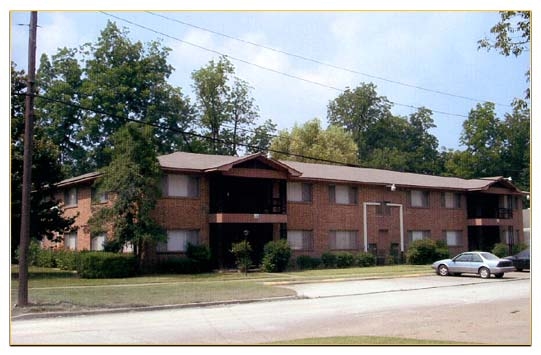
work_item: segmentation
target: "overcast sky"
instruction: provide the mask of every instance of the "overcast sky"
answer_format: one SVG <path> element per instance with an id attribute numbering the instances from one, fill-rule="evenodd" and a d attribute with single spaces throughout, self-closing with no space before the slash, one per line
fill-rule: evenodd
<path id="1" fill-rule="evenodd" d="M 524 75 L 530 64 L 530 56 L 504 57 L 493 51 L 477 50 L 477 41 L 489 34 L 489 29 L 500 19 L 496 11 L 421 11 L 401 12 L 385 11 L 341 12 L 336 11 L 312 12 L 162 12 L 106 11 L 69 12 L 63 11 L 38 12 L 38 53 L 54 54 L 61 47 L 76 47 L 86 42 L 95 42 L 108 20 L 128 30 L 131 41 L 162 40 L 164 45 L 172 49 L 168 62 L 176 69 L 169 82 L 181 88 L 185 94 L 192 96 L 191 73 L 223 54 L 229 56 L 236 69 L 237 76 L 247 81 L 253 88 L 251 93 L 260 109 L 261 121 L 270 118 L 282 129 L 289 128 L 295 123 L 301 123 L 316 117 L 326 124 L 326 106 L 347 87 L 353 88 L 364 82 L 373 82 L 377 87 L 377 92 L 394 103 L 393 114 L 407 115 L 415 111 L 415 107 L 425 106 L 434 111 L 433 117 L 437 126 L 432 132 L 438 139 L 441 147 L 460 149 L 459 140 L 463 122 L 471 109 L 484 100 L 495 102 L 500 117 L 511 109 L 509 105 L 515 97 L 523 97 L 527 85 Z M 29 23 L 29 12 L 11 12 L 11 59 L 22 69 L 26 69 L 28 28 L 19 24 Z"/>

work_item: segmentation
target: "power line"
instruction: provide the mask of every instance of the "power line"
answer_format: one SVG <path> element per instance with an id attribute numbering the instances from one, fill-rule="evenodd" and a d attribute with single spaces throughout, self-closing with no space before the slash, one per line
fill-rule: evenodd
<path id="1" fill-rule="evenodd" d="M 478 99 L 466 96 L 451 93 L 439 90 L 427 88 L 420 86 L 386 78 L 379 76 L 340 66 L 325 62 L 320 60 L 297 54 L 285 51 L 257 43 L 239 38 L 203 27 L 150 11 L 145 11 L 146 13 L 172 21 L 177 23 L 220 36 L 253 46 L 300 59 L 331 68 L 354 74 L 360 75 L 394 84 L 416 89 L 441 95 L 477 102 L 493 102 L 488 100 Z M 511 107 L 510 104 L 493 103 L 500 106 Z"/>
<path id="2" fill-rule="evenodd" d="M 180 42 L 218 55 L 223 56 L 242 63 L 256 67 L 260 69 L 301 81 L 336 91 L 344 94 L 344 90 L 330 85 L 304 78 L 270 68 L 239 58 L 231 56 L 222 52 L 189 42 L 179 38 L 154 29 L 144 25 L 139 24 L 121 17 L 108 13 L 104 11 L 100 11 L 101 13 L 132 25 Z M 444 115 L 457 117 L 468 118 L 468 116 L 460 114 L 430 109 L 432 112 Z M 389 102 L 395 105 L 418 110 L 422 108 L 413 105 L 405 104 L 389 100 Z"/>
<path id="3" fill-rule="evenodd" d="M 190 136 L 198 138 L 230 145 L 234 143 L 230 141 L 222 138 L 215 138 L 191 132 L 187 132 L 176 128 L 164 126 L 156 123 L 142 121 L 138 119 L 135 119 L 114 114 L 101 110 L 85 107 L 81 105 L 37 94 L 17 93 L 15 95 L 20 95 L 36 97 L 44 100 L 61 104 L 79 109 L 114 118 L 145 125 L 160 129 L 172 131 L 183 135 L 184 139 L 187 143 L 186 136 Z M 363 167 L 361 165 L 314 157 L 271 149 L 264 149 L 269 152 L 316 161 L 338 165 L 354 167 Z M 261 151 L 261 147 L 244 143 L 235 143 L 239 146 L 241 146 L 259 151 Z"/>

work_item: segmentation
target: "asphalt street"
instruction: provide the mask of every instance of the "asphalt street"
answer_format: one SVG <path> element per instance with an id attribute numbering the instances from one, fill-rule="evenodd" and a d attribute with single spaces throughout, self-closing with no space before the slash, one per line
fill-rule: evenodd
<path id="1" fill-rule="evenodd" d="M 111 344 L 120 345 L 197 345 L 258 344 L 280 340 L 343 335 L 374 335 L 480 343 L 484 344 L 525 345 L 531 344 L 531 293 L 529 273 L 509 273 L 502 279 L 481 280 L 477 277 L 450 277 L 430 276 L 390 279 L 289 285 L 280 285 L 296 290 L 301 299 L 167 310 L 11 321 L 11 345 L 73 345 Z"/>

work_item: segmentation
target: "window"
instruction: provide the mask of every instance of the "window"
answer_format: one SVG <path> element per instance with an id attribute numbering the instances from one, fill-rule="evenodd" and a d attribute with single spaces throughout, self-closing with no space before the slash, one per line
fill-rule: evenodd
<path id="1" fill-rule="evenodd" d="M 77 206 L 77 188 L 74 187 L 64 191 L 64 203 L 65 207 L 72 207 Z"/>
<path id="2" fill-rule="evenodd" d="M 77 250 L 77 232 L 75 231 L 64 235 L 64 248 L 66 249 L 73 250 Z"/>
<path id="3" fill-rule="evenodd" d="M 163 195 L 169 197 L 193 197 L 191 198 L 199 197 L 199 178 L 194 176 L 171 174 L 166 174 L 163 180 Z"/>
<path id="4" fill-rule="evenodd" d="M 460 230 L 447 230 L 443 232 L 444 236 L 444 240 L 445 239 L 448 246 L 461 246 L 462 244 L 462 231 Z"/>
<path id="5" fill-rule="evenodd" d="M 287 233 L 287 240 L 292 250 L 313 250 L 313 232 L 309 230 L 289 230 Z"/>
<path id="6" fill-rule="evenodd" d="M 378 205 L 376 207 L 376 215 L 381 216 L 390 216 L 391 214 L 391 207 L 387 204 L 391 202 L 389 201 L 383 201 Z"/>
<path id="7" fill-rule="evenodd" d="M 413 190 L 409 192 L 410 202 L 410 206 L 413 207 L 417 207 L 428 208 L 429 206 L 429 191 Z"/>
<path id="8" fill-rule="evenodd" d="M 329 185 L 329 200 L 331 203 L 342 204 L 357 204 L 357 188 L 355 187 L 344 185 Z"/>
<path id="9" fill-rule="evenodd" d="M 413 231 L 408 231 L 409 241 L 412 242 L 417 240 L 428 239 L 430 236 L 430 231 L 428 230 L 411 230 Z"/>
<path id="10" fill-rule="evenodd" d="M 288 201 L 297 202 L 312 202 L 312 184 L 303 183 L 291 182 L 287 184 L 287 197 Z"/>
<path id="11" fill-rule="evenodd" d="M 92 188 L 91 193 L 91 197 L 92 203 L 105 203 L 109 200 L 108 193 L 106 192 L 97 192 L 99 191 L 95 188 Z"/>
<path id="12" fill-rule="evenodd" d="M 449 192 L 442 192 L 441 195 L 441 205 L 442 207 L 452 209 L 461 208 L 461 194 Z"/>
<path id="13" fill-rule="evenodd" d="M 186 252 L 188 244 L 198 245 L 199 239 L 199 230 L 167 230 L 167 242 L 158 243 L 157 250 L 159 252 Z"/>
<path id="14" fill-rule="evenodd" d="M 91 242 L 91 250 L 94 251 L 100 251 L 104 249 L 104 244 L 106 237 L 106 235 L 105 234 L 102 234 L 92 237 Z"/>
<path id="15" fill-rule="evenodd" d="M 357 249 L 357 231 L 330 231 L 329 234 L 330 245 L 330 249 L 337 250 L 344 250 Z"/>

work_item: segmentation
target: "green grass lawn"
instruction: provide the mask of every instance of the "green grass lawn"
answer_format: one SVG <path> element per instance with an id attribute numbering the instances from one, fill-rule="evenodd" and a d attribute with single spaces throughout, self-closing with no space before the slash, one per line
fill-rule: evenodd
<path id="1" fill-rule="evenodd" d="M 29 272 L 29 300 L 34 306 L 22 309 L 16 309 L 12 312 L 18 314 L 26 312 L 86 309 L 90 308 L 133 307 L 186 304 L 292 296 L 296 295 L 294 291 L 279 286 L 286 282 L 307 282 L 314 281 L 362 278 L 406 276 L 433 273 L 429 266 L 396 265 L 359 268 L 316 270 L 270 274 L 272 273 L 253 272 L 246 275 L 238 273 L 213 273 L 194 275 L 151 275 L 120 279 L 80 279 L 75 272 L 54 269 L 30 267 Z M 11 303 L 13 308 L 17 300 L 18 278 L 17 274 L 18 270 L 17 266 L 12 266 Z"/>

